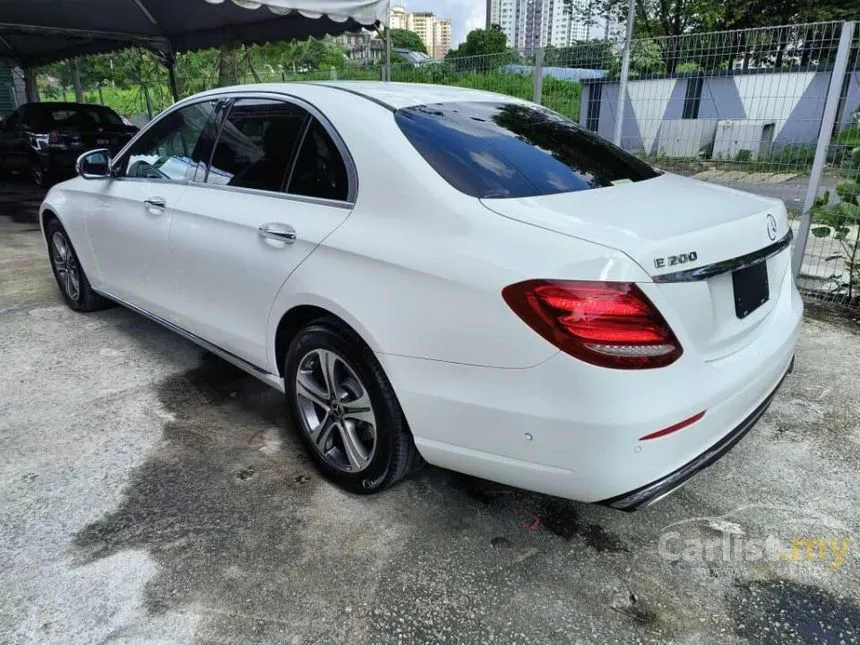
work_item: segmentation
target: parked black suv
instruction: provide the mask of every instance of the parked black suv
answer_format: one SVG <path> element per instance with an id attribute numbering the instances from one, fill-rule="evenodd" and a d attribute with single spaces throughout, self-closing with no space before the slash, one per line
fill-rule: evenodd
<path id="1" fill-rule="evenodd" d="M 118 114 L 109 108 L 98 105 L 58 102 L 24 104 L 0 123 L 0 170 L 6 170 L 30 173 L 36 185 L 43 186 L 74 175 L 74 163 L 80 154 L 90 149 L 107 148 L 113 153 L 118 152 L 139 129 L 135 126 L 126 124 Z"/>

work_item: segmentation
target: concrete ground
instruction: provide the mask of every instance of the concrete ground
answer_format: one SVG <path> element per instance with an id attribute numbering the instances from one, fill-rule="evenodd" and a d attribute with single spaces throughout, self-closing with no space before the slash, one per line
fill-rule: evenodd
<path id="1" fill-rule="evenodd" d="M 860 330 L 857 322 L 819 309 L 809 312 L 797 352 L 796 368 L 759 425 L 732 453 L 674 495 L 645 511 L 629 514 L 515 490 L 428 467 L 391 491 L 369 498 L 344 494 L 319 477 L 296 442 L 279 395 L 142 317 L 118 308 L 83 316 L 64 308 L 50 272 L 32 209 L 39 198 L 0 183 L 0 639 L 0 644 L 343 643 L 642 643 L 723 644 L 860 643 L 860 391 Z"/>

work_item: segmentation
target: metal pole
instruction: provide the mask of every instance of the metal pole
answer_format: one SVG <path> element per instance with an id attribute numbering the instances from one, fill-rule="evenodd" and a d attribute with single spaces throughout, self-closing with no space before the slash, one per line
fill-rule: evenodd
<path id="1" fill-rule="evenodd" d="M 180 100 L 176 76 L 175 73 L 175 66 L 176 60 L 172 53 L 167 59 L 166 63 L 168 74 L 168 78 L 170 87 L 174 102 Z"/>
<path id="2" fill-rule="evenodd" d="M 153 117 L 153 113 L 151 101 L 148 89 L 146 83 L 142 83 L 142 89 L 145 101 L 146 108 L 148 119 L 150 122 Z"/>
<path id="3" fill-rule="evenodd" d="M 385 62 L 383 74 L 383 80 L 391 82 L 391 10 L 391 1 L 389 0 L 387 6 L 387 10 L 385 26 Z"/>
<path id="4" fill-rule="evenodd" d="M 81 83 L 81 81 L 77 59 L 73 59 L 69 62 L 72 68 L 72 79 L 75 96 L 75 101 L 78 103 L 84 103 L 84 98 Z"/>
<path id="5" fill-rule="evenodd" d="M 390 27 L 386 27 L 386 34 L 385 43 L 386 47 L 385 54 L 385 81 L 391 81 L 391 32 Z"/>
<path id="6" fill-rule="evenodd" d="M 543 66 L 544 54 L 544 47 L 538 47 L 535 53 L 534 78 L 533 93 L 533 102 L 541 104 L 542 94 Z"/>
<path id="7" fill-rule="evenodd" d="M 624 47 L 617 105 L 615 119 L 615 128 L 613 142 L 620 147 L 621 144 L 622 128 L 623 124 L 627 82 L 628 82 L 634 19 L 635 19 L 635 0 L 629 0 L 625 43 Z"/>
<path id="8" fill-rule="evenodd" d="M 792 271 L 795 278 L 799 275 L 808 239 L 812 216 L 811 210 L 816 197 L 830 141 L 841 96 L 841 91 L 848 62 L 855 25 L 854 21 L 845 21 L 843 25 L 833 70 L 831 76 L 819 133 L 815 155 L 810 175 L 797 239 L 792 260 Z"/>
<path id="9" fill-rule="evenodd" d="M 26 67 L 24 70 L 24 80 L 26 99 L 27 102 L 38 102 L 39 100 L 36 69 L 31 67 Z"/>

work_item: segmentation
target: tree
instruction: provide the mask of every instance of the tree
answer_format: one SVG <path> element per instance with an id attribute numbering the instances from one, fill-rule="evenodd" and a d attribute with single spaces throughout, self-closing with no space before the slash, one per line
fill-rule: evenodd
<path id="1" fill-rule="evenodd" d="M 506 36 L 498 25 L 492 25 L 490 29 L 476 29 L 469 32 L 465 41 L 456 48 L 448 52 L 445 59 L 450 59 L 503 53 L 508 51 Z"/>
<path id="2" fill-rule="evenodd" d="M 404 29 L 390 29 L 390 35 L 392 48 L 406 49 L 417 52 L 427 53 L 425 46 L 418 34 L 412 31 Z"/>
<path id="3" fill-rule="evenodd" d="M 751 64 L 778 67 L 797 62 L 802 66 L 827 64 L 834 57 L 838 38 L 838 25 L 809 25 L 805 23 L 826 20 L 837 20 L 856 15 L 857 0 L 750 0 L 727 2 L 719 0 L 635 0 L 634 37 L 659 39 L 666 72 L 675 73 L 679 64 L 685 64 L 685 69 L 696 67 L 704 71 L 730 69 L 739 60 L 744 70 Z M 605 22 L 607 14 L 624 26 L 629 0 L 593 0 L 583 3 L 565 0 L 575 16 L 593 25 Z M 787 27 L 750 33 L 745 30 L 776 25 L 791 25 Z M 734 31 L 727 34 L 710 34 L 715 31 Z"/>
<path id="4" fill-rule="evenodd" d="M 555 47 L 551 45 L 546 46 L 544 52 L 544 66 L 557 66 L 590 69 L 608 69 L 612 67 L 616 59 L 611 42 L 604 40 L 577 41 L 567 47 Z"/>
<path id="5" fill-rule="evenodd" d="M 339 69 L 345 65 L 346 59 L 343 49 L 334 43 L 315 39 L 309 39 L 304 41 L 296 41 L 269 43 L 255 48 L 253 59 L 258 67 L 290 72 L 303 72 L 323 69 L 326 70 L 332 67 Z"/>
<path id="6" fill-rule="evenodd" d="M 808 22 L 851 19 L 857 15 L 857 1 L 851 0 L 750 0 L 725 2 L 721 0 L 634 0 L 636 4 L 634 37 L 650 37 L 673 36 L 708 31 L 745 29 L 778 25 L 796 25 Z M 564 1 L 575 16 L 593 25 L 603 24 L 608 14 L 623 25 L 626 21 L 628 0 L 591 0 L 583 2 Z"/>
<path id="7" fill-rule="evenodd" d="M 630 77 L 637 77 L 642 75 L 649 76 L 657 75 L 666 73 L 666 66 L 664 60 L 664 52 L 662 46 L 656 41 L 652 39 L 638 39 L 632 42 L 630 57 Z M 611 75 L 620 76 L 621 60 L 616 58 L 609 69 Z"/>

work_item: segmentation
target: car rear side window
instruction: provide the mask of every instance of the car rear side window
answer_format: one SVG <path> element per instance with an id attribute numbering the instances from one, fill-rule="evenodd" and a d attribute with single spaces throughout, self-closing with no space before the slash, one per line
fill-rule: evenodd
<path id="1" fill-rule="evenodd" d="M 334 141 L 320 122 L 314 118 L 308 129 L 298 153 L 287 192 L 293 194 L 342 201 L 348 200 L 349 190 L 349 179 L 346 165 Z"/>
<path id="2" fill-rule="evenodd" d="M 406 137 L 432 167 L 448 182 L 463 193 L 482 198 L 525 197 L 586 190 L 656 177 L 659 173 L 644 162 L 573 123 L 546 109 L 519 103 L 463 102 L 424 105 L 400 109 L 395 114 L 395 120 Z"/>
<path id="3" fill-rule="evenodd" d="M 272 191 L 283 191 L 296 146 L 304 131 L 309 114 L 303 108 L 290 103 L 264 99 L 241 99 L 234 104 L 223 124 L 213 153 L 211 166 L 206 179 L 207 183 Z"/>

